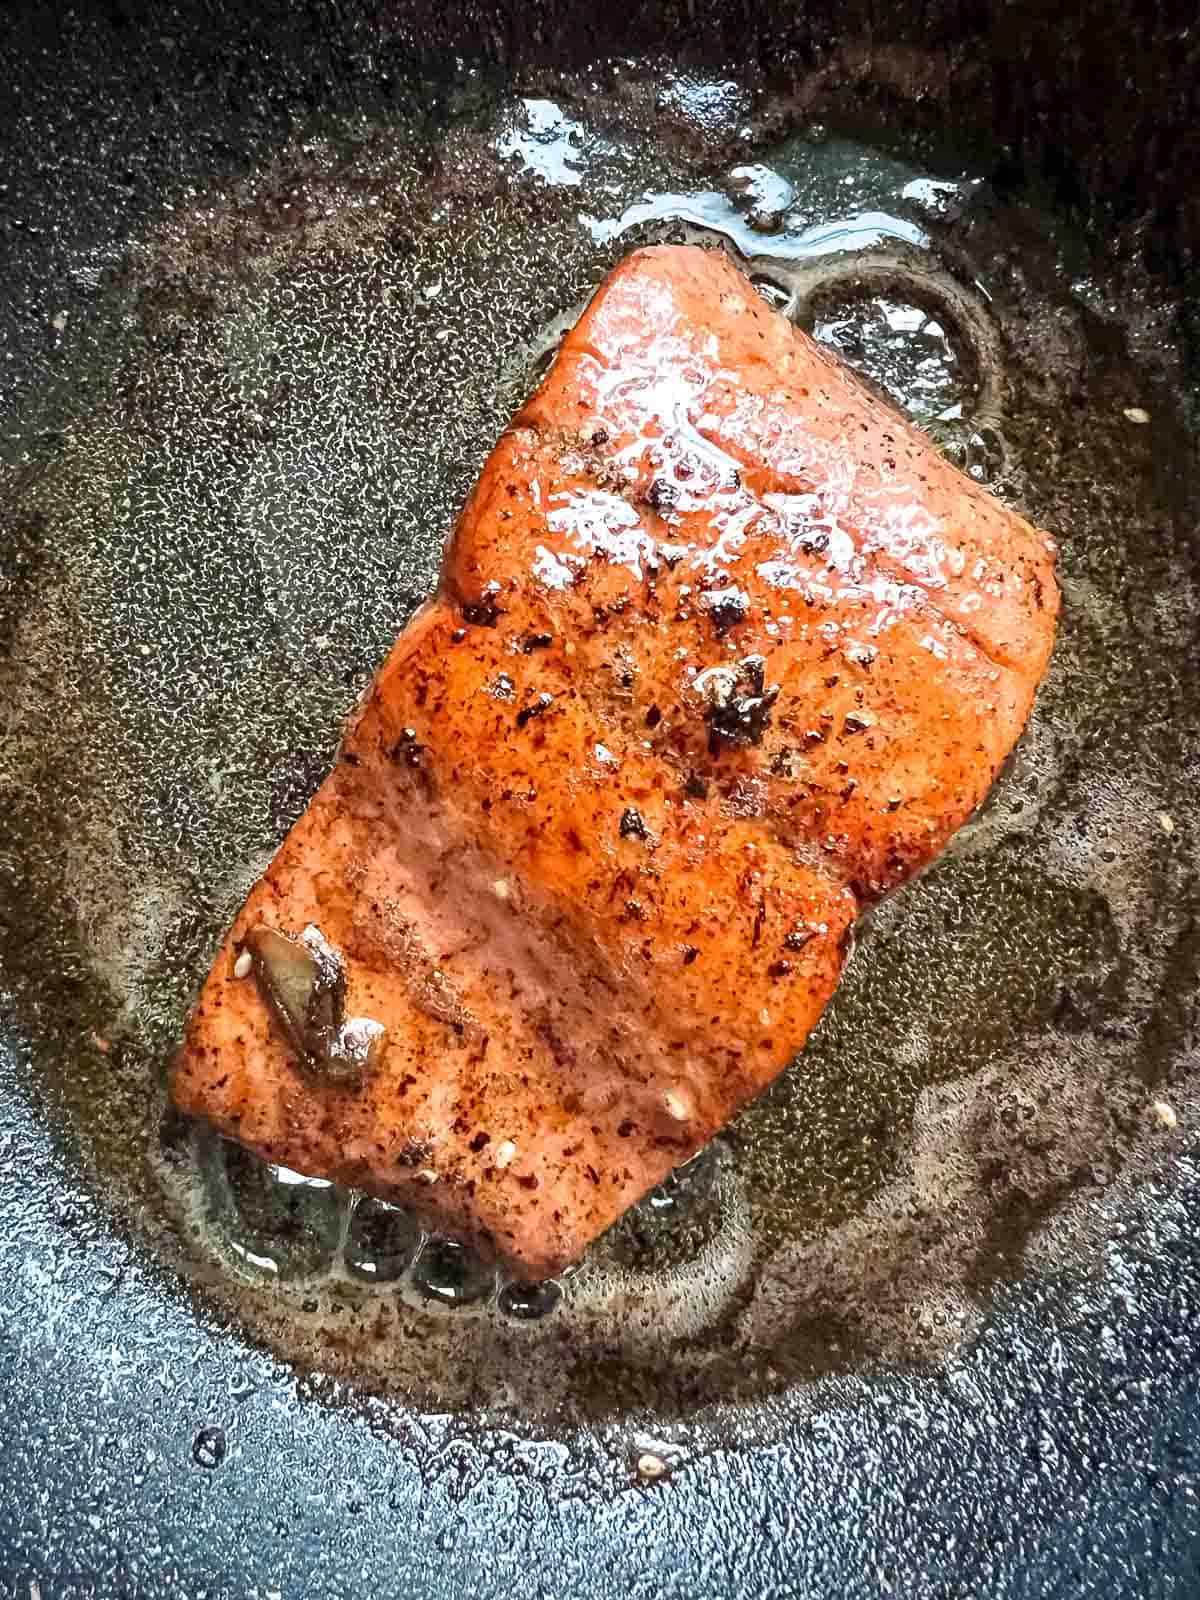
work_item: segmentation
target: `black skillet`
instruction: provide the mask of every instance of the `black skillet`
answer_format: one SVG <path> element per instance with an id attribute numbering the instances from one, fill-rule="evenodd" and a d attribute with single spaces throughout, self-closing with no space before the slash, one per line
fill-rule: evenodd
<path id="1" fill-rule="evenodd" d="M 1195 1372 L 1200 1174 L 1186 1151 L 1130 1199 L 1090 1294 L 1064 1282 L 999 1288 L 980 1339 L 945 1372 L 843 1376 L 840 1390 L 808 1420 L 770 1422 L 766 1401 L 748 1401 L 741 1428 L 709 1440 L 661 1483 L 640 1484 L 631 1464 L 645 1441 L 618 1414 L 563 1441 L 553 1424 L 480 1429 L 469 1416 L 422 1413 L 292 1369 L 254 1348 L 146 1253 L 140 1237 L 95 1191 L 72 1143 L 73 1104 L 38 1042 L 63 1027 L 63 1007 L 89 1004 L 88 978 L 69 964 L 44 974 L 45 941 L 21 931 L 45 910 L 21 875 L 21 850 L 2 846 L 6 1047 L 0 1055 L 0 1340 L 0 1582 L 10 1595 L 338 1596 L 351 1594 L 1101 1596 L 1193 1595 L 1200 1586 L 1200 1385 Z M 46 416 L 69 416 L 88 369 L 61 360 L 69 330 L 86 323 L 98 281 L 163 208 L 236 183 L 319 119 L 387 119 L 422 71 L 433 103 L 475 58 L 505 73 L 654 50 L 714 67 L 751 62 L 808 86 L 809 103 L 987 143 L 998 182 L 1038 183 L 1183 292 L 1194 270 L 1200 33 L 1184 7 L 921 4 L 636 8 L 612 17 L 585 6 L 433 7 L 345 4 L 10 6 L 0 24 L 0 322 L 3 461 L 16 476 L 35 473 L 61 443 Z M 51 588 L 57 562 L 35 520 L 5 531 L 3 640 Z M 1195 947 L 1179 952 L 1175 1044 L 1194 1049 Z M 319 776 L 319 750 L 278 801 L 285 821 Z"/>

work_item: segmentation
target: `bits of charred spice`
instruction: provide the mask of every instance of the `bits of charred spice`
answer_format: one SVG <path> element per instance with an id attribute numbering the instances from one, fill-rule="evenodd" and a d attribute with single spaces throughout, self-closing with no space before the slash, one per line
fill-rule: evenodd
<path id="1" fill-rule="evenodd" d="M 709 591 L 700 596 L 700 603 L 709 616 L 718 638 L 723 638 L 732 628 L 745 621 L 750 609 L 750 597 L 745 591 L 735 586 L 730 586 L 722 589 Z"/>
<path id="2" fill-rule="evenodd" d="M 521 708 L 516 717 L 517 728 L 523 728 L 532 720 L 543 715 L 550 709 L 554 702 L 554 698 L 550 693 L 542 692 L 534 700 Z"/>
<path id="3" fill-rule="evenodd" d="M 640 811 L 633 807 L 627 807 L 622 814 L 619 825 L 619 834 L 622 839 L 632 837 L 647 842 L 651 837 L 651 832 Z"/>
<path id="4" fill-rule="evenodd" d="M 780 685 L 765 686 L 765 659 L 752 654 L 732 664 L 709 668 L 696 679 L 695 686 L 704 702 L 704 717 L 709 727 L 709 750 L 714 756 L 727 746 L 751 746 L 760 744 L 770 720 L 770 713 L 780 692 Z"/>
<path id="5" fill-rule="evenodd" d="M 502 611 L 497 602 L 500 591 L 499 585 L 492 581 L 484 589 L 478 600 L 472 601 L 464 601 L 461 606 L 461 611 L 464 621 L 475 626 L 494 627 Z"/>
<path id="6" fill-rule="evenodd" d="M 395 762 L 415 769 L 421 766 L 426 747 L 418 741 L 415 728 L 404 728 L 392 751 L 392 758 Z"/>

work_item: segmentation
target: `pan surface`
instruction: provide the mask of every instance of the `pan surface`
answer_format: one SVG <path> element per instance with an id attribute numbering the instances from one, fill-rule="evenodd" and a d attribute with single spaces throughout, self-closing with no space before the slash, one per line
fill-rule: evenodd
<path id="1" fill-rule="evenodd" d="M 1000 139 L 1036 136 L 990 78 L 995 128 L 929 117 L 930 72 L 983 82 L 950 17 L 936 48 L 771 52 L 765 25 L 734 50 L 720 17 L 680 30 L 697 54 L 664 56 L 649 15 L 604 49 L 568 30 L 516 35 L 502 16 L 441 41 L 415 12 L 248 12 L 12 14 L 4 65 L 23 90 L 6 167 L 0 701 L 4 708 L 0 1230 L 10 1268 L 0 1285 L 10 1384 L 0 1402 L 0 1571 L 16 1592 L 336 1594 L 371 1582 L 385 1591 L 791 1593 L 1186 1593 L 1195 1574 L 1196 952 L 1197 606 L 1186 320 L 1144 266 L 1188 265 L 1181 221 L 1098 243 Z M 433 578 L 451 516 L 563 320 L 633 243 L 676 236 L 732 250 L 769 295 L 904 403 L 964 465 L 1060 535 L 1066 608 L 1061 644 L 1027 738 L 989 806 L 933 872 L 874 916 L 840 997 L 800 1064 L 707 1155 L 534 1304 L 517 1303 L 392 1214 L 243 1159 L 164 1115 L 161 1071 L 222 925 L 325 770 L 342 715 Z M 648 1451 L 672 1470 L 651 1486 L 635 1470 Z"/>

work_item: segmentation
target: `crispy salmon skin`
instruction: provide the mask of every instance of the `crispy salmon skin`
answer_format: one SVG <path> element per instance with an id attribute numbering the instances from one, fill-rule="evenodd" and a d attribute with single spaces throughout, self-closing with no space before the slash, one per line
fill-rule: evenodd
<path id="1" fill-rule="evenodd" d="M 338 1180 L 411 1207 L 435 1229 L 472 1242 L 527 1280 L 551 1276 L 710 1137 L 794 1057 L 835 989 L 859 912 L 924 866 L 979 805 L 1022 729 L 1051 651 L 1059 603 L 1052 542 L 957 471 L 835 359 L 770 309 L 723 254 L 674 245 L 637 251 L 610 274 L 565 342 L 547 378 L 495 447 L 451 537 L 439 592 L 400 636 L 349 724 L 336 765 L 237 916 L 197 1001 L 171 1080 L 175 1101 L 268 1160 Z"/>

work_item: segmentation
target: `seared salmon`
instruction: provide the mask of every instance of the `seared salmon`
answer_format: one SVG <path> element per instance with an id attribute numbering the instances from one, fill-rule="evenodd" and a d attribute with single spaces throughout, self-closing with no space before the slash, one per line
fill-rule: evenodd
<path id="1" fill-rule="evenodd" d="M 726 256 L 694 247 L 655 247 L 632 254 L 604 281 L 539 389 L 495 447 L 451 537 L 439 592 L 400 636 L 349 723 L 335 767 L 235 919 L 198 1000 L 172 1074 L 175 1101 L 269 1161 L 346 1183 L 412 1208 L 433 1228 L 473 1243 L 524 1279 L 550 1277 L 704 1142 L 794 1058 L 835 989 L 860 912 L 929 862 L 980 803 L 1021 731 L 1052 647 L 1059 603 L 1052 542 L 958 471 L 834 358 L 769 308 Z"/>

